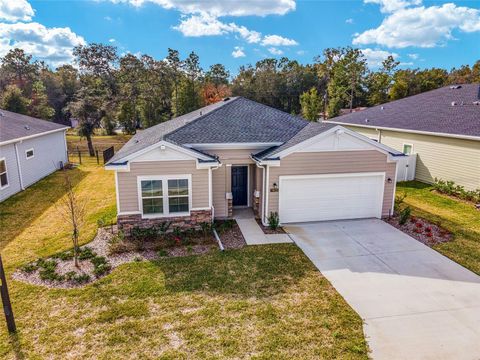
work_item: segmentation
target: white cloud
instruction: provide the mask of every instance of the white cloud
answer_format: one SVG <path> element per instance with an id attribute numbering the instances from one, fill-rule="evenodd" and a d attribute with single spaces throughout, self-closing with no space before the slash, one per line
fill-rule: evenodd
<path id="1" fill-rule="evenodd" d="M 382 62 L 390 56 L 392 56 L 396 59 L 399 55 L 395 53 L 383 50 L 366 48 L 367 49 L 361 49 L 361 50 L 365 57 L 370 68 L 377 68 L 382 66 Z"/>
<path id="2" fill-rule="evenodd" d="M 234 49 L 233 53 L 232 51 L 232 56 L 235 58 L 245 57 L 246 55 L 244 51 L 243 47 L 235 46 Z"/>
<path id="3" fill-rule="evenodd" d="M 116 39 L 112 38 L 111 37 L 108 41 L 111 43 L 117 42 L 116 41 Z"/>
<path id="4" fill-rule="evenodd" d="M 354 19 L 353 18 L 349 18 L 345 20 L 345 23 L 349 24 L 353 24 L 354 23 Z"/>
<path id="5" fill-rule="evenodd" d="M 298 50 L 297 52 L 296 50 L 296 54 L 302 56 L 306 54 L 306 51 L 304 50 Z"/>
<path id="6" fill-rule="evenodd" d="M 3 20 L 11 22 L 20 21 L 30 21 L 34 15 L 34 11 L 30 4 L 25 0 L 0 0 L 0 20 Z"/>
<path id="7" fill-rule="evenodd" d="M 391 13 L 404 8 L 414 5 L 420 5 L 422 2 L 422 0 L 364 0 L 364 4 L 365 3 L 379 4 L 381 12 L 386 13 Z"/>
<path id="8" fill-rule="evenodd" d="M 264 46 L 291 46 L 298 45 L 298 43 L 294 40 L 290 39 L 277 35 L 269 35 L 265 36 L 261 43 Z"/>
<path id="9" fill-rule="evenodd" d="M 268 35 L 262 38 L 262 34 L 261 33 L 236 24 L 232 22 L 227 24 L 221 21 L 215 16 L 206 13 L 202 13 L 197 15 L 185 16 L 181 19 L 180 24 L 172 28 L 181 32 L 185 36 L 190 37 L 217 36 L 232 33 L 237 35 L 248 43 L 259 43 L 264 46 L 290 46 L 299 44 L 294 40 L 277 35 Z"/>
<path id="10" fill-rule="evenodd" d="M 407 54 L 407 56 L 413 60 L 417 60 L 419 58 L 419 54 Z"/>
<path id="11" fill-rule="evenodd" d="M 476 32 L 480 31 L 480 10 L 466 7 L 459 7 L 452 3 L 448 3 L 439 6 L 403 8 L 390 14 L 386 17 L 378 28 L 368 30 L 360 34 L 356 34 L 353 41 L 354 45 L 377 44 L 393 48 L 402 48 L 413 46 L 427 48 L 443 45 L 446 41 L 454 39 L 452 32 L 455 30 L 466 32 Z"/>
<path id="12" fill-rule="evenodd" d="M 207 13 L 216 17 L 227 16 L 252 16 L 283 15 L 291 11 L 295 10 L 296 6 L 295 0 L 244 0 L 240 1 L 232 0 L 145 0 L 109 0 L 114 3 L 128 3 L 134 6 L 139 7 L 147 3 L 151 3 L 156 4 L 166 9 L 175 9 L 185 14 Z"/>
<path id="13" fill-rule="evenodd" d="M 73 58 L 72 51 L 74 46 L 86 44 L 85 40 L 80 36 L 72 32 L 70 28 L 48 28 L 41 24 L 34 22 L 30 23 L 16 23 L 12 24 L 0 23 L 0 56 L 4 55 L 10 50 L 14 48 L 20 48 L 38 59 L 43 60 L 55 66 L 64 63 L 71 62 Z"/>
<path id="14" fill-rule="evenodd" d="M 283 53 L 283 51 L 274 47 L 270 47 L 269 49 L 268 47 L 268 51 L 273 55 L 282 55 Z"/>

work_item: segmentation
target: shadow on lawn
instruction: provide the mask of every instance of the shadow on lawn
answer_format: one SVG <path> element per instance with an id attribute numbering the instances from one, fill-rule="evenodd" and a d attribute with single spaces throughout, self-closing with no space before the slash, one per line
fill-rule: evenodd
<path id="1" fill-rule="evenodd" d="M 266 297 L 281 293 L 304 277 L 306 272 L 314 270 L 313 266 L 300 250 L 291 244 L 281 244 L 250 247 L 236 250 L 231 250 L 216 254 L 170 259 L 166 261 L 157 261 L 153 263 L 159 267 L 165 276 L 165 287 L 168 292 L 191 292 L 198 291 L 210 293 L 238 295 L 244 297 Z"/>
<path id="2" fill-rule="evenodd" d="M 64 179 L 60 171 L 57 171 L 29 187 L 25 190 L 14 195 L 0 204 L 0 251 L 2 250 L 33 222 L 52 206 L 59 199 L 65 194 L 63 183 Z M 76 186 L 88 173 L 75 167 L 75 169 L 69 170 L 73 186 Z"/>

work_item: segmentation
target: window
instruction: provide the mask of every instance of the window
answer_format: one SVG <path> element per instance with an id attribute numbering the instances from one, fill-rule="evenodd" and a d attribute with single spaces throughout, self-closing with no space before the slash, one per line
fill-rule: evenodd
<path id="1" fill-rule="evenodd" d="M 409 144 L 403 144 L 403 153 L 406 155 L 411 155 L 413 152 L 413 145 Z"/>
<path id="2" fill-rule="evenodd" d="M 26 150 L 26 159 L 33 158 L 34 156 L 34 150 L 33 148 L 31 149 Z"/>
<path id="3" fill-rule="evenodd" d="M 167 177 L 143 178 L 139 178 L 139 190 L 141 193 L 141 200 L 140 204 L 143 215 L 152 216 L 156 215 L 160 216 L 173 214 L 186 213 L 190 212 L 190 195 L 189 184 L 190 178 L 181 177 L 177 178 L 166 176 Z"/>
<path id="4" fill-rule="evenodd" d="M 3 188 L 8 186 L 8 181 L 7 172 L 6 163 L 5 159 L 0 159 L 0 188 Z"/>
<path id="5" fill-rule="evenodd" d="M 169 213 L 189 212 L 189 208 L 188 179 L 175 179 L 173 180 L 168 180 L 168 193 Z"/>
<path id="6" fill-rule="evenodd" d="M 163 196 L 162 181 L 158 180 L 146 180 L 141 182 L 142 200 L 143 214 L 163 214 Z"/>

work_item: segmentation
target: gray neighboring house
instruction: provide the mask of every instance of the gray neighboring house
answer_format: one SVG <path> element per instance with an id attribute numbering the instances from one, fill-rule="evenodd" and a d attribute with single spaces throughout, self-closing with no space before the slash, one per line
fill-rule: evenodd
<path id="1" fill-rule="evenodd" d="M 60 168 L 62 163 L 66 163 L 68 159 L 65 133 L 68 128 L 64 125 L 59 124 L 11 112 L 0 109 L 0 202 L 31 185 Z"/>

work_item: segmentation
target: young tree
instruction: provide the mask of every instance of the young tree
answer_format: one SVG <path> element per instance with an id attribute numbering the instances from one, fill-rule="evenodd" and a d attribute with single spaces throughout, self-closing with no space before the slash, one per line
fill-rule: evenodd
<path id="1" fill-rule="evenodd" d="M 5 90 L 2 96 L 1 105 L 2 109 L 10 111 L 21 114 L 28 114 L 28 108 L 30 101 L 24 97 L 22 91 L 15 85 L 8 85 Z"/>
<path id="2" fill-rule="evenodd" d="M 306 119 L 312 121 L 318 121 L 319 114 L 321 107 L 321 99 L 318 93 L 316 88 L 312 87 L 309 91 L 303 93 L 300 97 L 301 106 L 302 112 L 302 116 Z"/>
<path id="3" fill-rule="evenodd" d="M 167 65 L 168 65 L 171 71 L 171 74 L 173 78 L 175 99 L 174 102 L 174 106 L 178 109 L 178 86 L 180 81 L 181 75 L 181 70 L 183 66 L 183 62 L 180 59 L 178 51 L 170 48 L 168 48 L 168 54 L 166 58 Z"/>
<path id="4" fill-rule="evenodd" d="M 75 267 L 79 267 L 78 259 L 79 249 L 79 240 L 80 228 L 84 219 L 86 203 L 80 199 L 75 191 L 69 171 L 64 169 L 63 171 L 63 181 L 64 179 L 63 188 L 65 194 L 61 199 L 60 207 L 59 209 L 61 214 L 71 227 L 74 257 Z"/>

